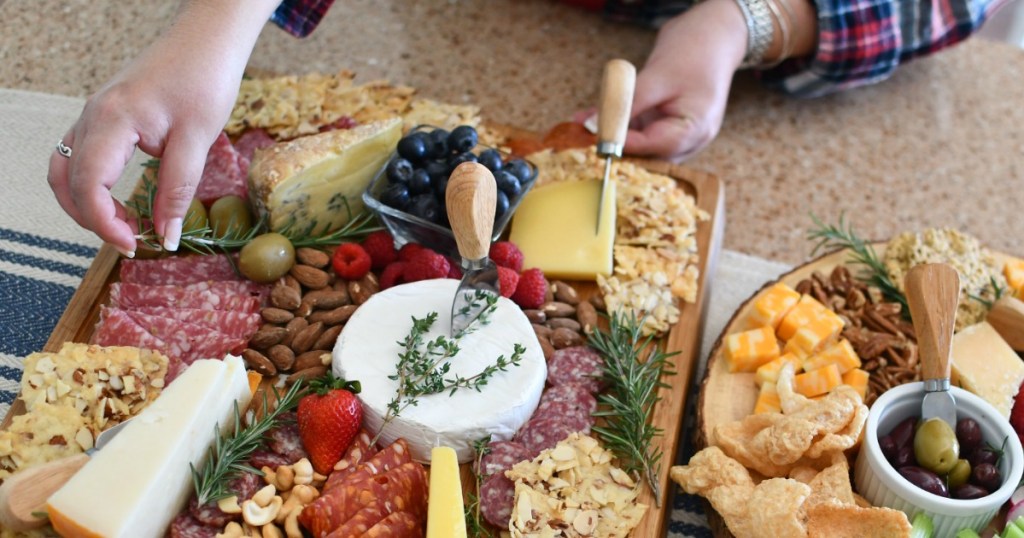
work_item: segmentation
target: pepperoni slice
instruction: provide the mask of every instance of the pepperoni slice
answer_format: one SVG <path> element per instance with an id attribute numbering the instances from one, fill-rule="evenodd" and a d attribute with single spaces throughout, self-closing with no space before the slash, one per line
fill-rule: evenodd
<path id="1" fill-rule="evenodd" d="M 592 393 L 598 393 L 601 388 L 601 377 L 603 373 L 603 360 L 597 352 L 588 346 L 575 346 L 560 349 L 556 351 L 548 362 L 548 373 L 547 380 L 551 385 L 556 386 L 574 382 L 582 384 Z"/>

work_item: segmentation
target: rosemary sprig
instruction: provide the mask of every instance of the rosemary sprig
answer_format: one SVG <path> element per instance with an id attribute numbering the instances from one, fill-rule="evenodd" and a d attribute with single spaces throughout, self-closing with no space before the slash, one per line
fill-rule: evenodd
<path id="1" fill-rule="evenodd" d="M 475 491 L 467 494 L 468 502 L 465 508 L 465 518 L 467 526 L 467 533 L 470 538 L 492 538 L 492 534 L 487 526 L 483 521 L 481 516 L 478 492 L 479 492 L 483 479 L 478 471 L 475 475 Z M 489 444 L 491 440 L 491 436 L 489 435 L 473 442 L 474 458 L 474 469 L 481 469 L 482 458 L 490 451 Z"/>
<path id="2" fill-rule="evenodd" d="M 667 385 L 661 381 L 662 375 L 674 375 L 666 360 L 678 352 L 667 353 L 659 349 L 651 334 L 645 338 L 642 334 L 643 321 L 632 314 L 613 314 L 609 317 L 609 330 L 596 330 L 589 336 L 589 344 L 601 354 L 604 360 L 603 373 L 609 388 L 597 397 L 601 407 L 593 415 L 605 417 L 605 425 L 592 428 L 616 455 L 627 472 L 637 474 L 649 484 L 657 506 L 661 507 L 661 491 L 658 481 L 662 452 L 653 441 L 653 437 L 661 435 L 662 430 L 650 423 L 652 411 L 659 398 L 657 394 L 658 389 Z"/>
<path id="3" fill-rule="evenodd" d="M 190 464 L 195 492 L 199 505 L 226 497 L 232 494 L 227 488 L 228 484 L 241 473 L 246 472 L 261 473 L 245 463 L 255 450 L 263 445 L 265 433 L 279 424 L 282 414 L 294 408 L 306 391 L 301 382 L 296 382 L 283 396 L 275 393 L 278 397 L 277 404 L 273 409 L 269 408 L 267 395 L 264 391 L 260 417 L 245 427 L 241 427 L 241 414 L 236 403 L 233 416 L 234 424 L 233 434 L 226 437 L 221 435 L 219 425 L 214 428 L 216 441 L 209 451 L 206 463 L 200 471 Z"/>
<path id="4" fill-rule="evenodd" d="M 495 374 L 520 364 L 525 347 L 517 342 L 510 357 L 501 355 L 479 372 L 470 376 L 450 375 L 451 362 L 460 350 L 458 343 L 465 331 L 461 334 L 451 338 L 440 335 L 428 342 L 425 337 L 437 319 L 438 314 L 433 311 L 423 318 L 412 317 L 412 328 L 409 334 L 398 343 L 402 348 L 396 368 L 396 373 L 387 377 L 399 383 L 395 396 L 387 405 L 387 410 L 381 426 L 374 438 L 375 443 L 385 427 L 411 405 L 418 405 L 418 397 L 448 392 L 450 396 L 461 389 L 481 390 Z M 489 315 L 495 310 L 496 305 L 492 305 L 473 323 L 487 323 Z"/>
<path id="5" fill-rule="evenodd" d="M 888 301 L 900 303 L 902 315 L 909 320 L 909 308 L 904 294 L 896 284 L 890 279 L 887 268 L 878 256 L 870 243 L 862 239 L 855 234 L 851 225 L 846 223 L 844 215 L 840 215 L 838 226 L 832 225 L 825 225 L 819 218 L 812 214 L 811 218 L 818 228 L 808 232 L 808 239 L 818 241 L 812 251 L 812 256 L 822 250 L 841 249 L 849 249 L 852 263 L 864 266 L 864 270 L 858 273 L 857 278 L 863 282 L 880 290 L 883 295 Z"/>
<path id="6" fill-rule="evenodd" d="M 989 285 L 982 289 L 980 295 L 968 294 L 968 297 L 980 303 L 990 310 L 993 307 L 994 303 L 1000 299 L 1006 290 L 1003 286 L 1001 286 L 994 276 L 990 276 Z M 991 299 L 986 298 L 990 295 Z M 988 292 L 990 288 L 992 292 Z"/>

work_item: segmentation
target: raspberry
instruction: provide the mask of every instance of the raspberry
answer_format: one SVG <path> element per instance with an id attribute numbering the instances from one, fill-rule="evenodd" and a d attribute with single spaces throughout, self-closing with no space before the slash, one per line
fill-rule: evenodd
<path id="1" fill-rule="evenodd" d="M 332 265 L 335 272 L 339 277 L 348 280 L 357 280 L 365 276 L 370 269 L 371 265 L 371 259 L 363 247 L 355 243 L 342 243 L 336 249 L 332 258 Z"/>
<path id="2" fill-rule="evenodd" d="M 406 262 L 410 261 L 410 260 L 415 253 L 425 249 L 425 247 L 415 243 L 406 243 L 397 251 L 397 256 L 400 261 Z"/>
<path id="3" fill-rule="evenodd" d="M 506 298 L 510 298 L 516 289 L 520 279 L 520 275 L 512 269 L 506 267 L 498 266 L 499 288 L 501 296 Z"/>
<path id="4" fill-rule="evenodd" d="M 429 279 L 446 278 L 450 270 L 450 265 L 447 259 L 443 256 L 427 248 L 424 248 L 412 255 L 406 263 L 406 267 L 403 273 L 404 280 L 407 282 L 412 282 Z"/>
<path id="5" fill-rule="evenodd" d="M 385 267 L 382 273 L 381 273 L 379 281 L 380 289 L 386 289 L 406 282 L 403 277 L 407 264 L 404 262 L 393 262 Z"/>
<path id="6" fill-rule="evenodd" d="M 542 271 L 536 268 L 532 268 L 524 271 L 520 274 L 519 282 L 511 298 L 515 302 L 522 308 L 531 309 L 539 308 L 544 302 L 547 286 L 547 282 Z"/>
<path id="7" fill-rule="evenodd" d="M 380 270 L 397 259 L 397 252 L 394 246 L 394 239 L 387 231 L 381 230 L 370 234 L 363 240 L 362 246 L 370 257 L 371 261 L 371 265 L 374 270 Z"/>
<path id="8" fill-rule="evenodd" d="M 517 273 L 522 272 L 524 256 L 520 249 L 513 243 L 509 241 L 500 241 L 492 244 L 489 253 L 489 257 L 499 266 L 511 269 Z"/>

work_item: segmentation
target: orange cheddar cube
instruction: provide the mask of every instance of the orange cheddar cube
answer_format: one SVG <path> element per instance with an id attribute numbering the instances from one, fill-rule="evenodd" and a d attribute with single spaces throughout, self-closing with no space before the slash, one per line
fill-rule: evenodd
<path id="1" fill-rule="evenodd" d="M 793 352 L 802 358 L 806 358 L 822 351 L 834 343 L 839 337 L 844 325 L 841 317 L 829 310 L 824 310 L 821 315 L 802 327 L 798 328 L 791 338 L 786 342 L 786 349 Z"/>
<path id="2" fill-rule="evenodd" d="M 840 374 L 844 374 L 851 370 L 861 366 L 861 361 L 849 342 L 845 339 L 840 339 L 839 341 L 820 352 L 804 360 L 802 366 L 805 371 L 812 371 L 830 364 L 836 364 L 839 370 Z"/>
<path id="3" fill-rule="evenodd" d="M 764 364 L 757 369 L 755 381 L 758 386 L 765 384 L 775 385 L 777 383 L 781 369 L 787 363 L 793 364 L 795 373 L 799 373 L 802 367 L 800 358 L 790 353 L 786 353 L 769 362 Z"/>
<path id="4" fill-rule="evenodd" d="M 842 383 L 855 389 L 860 395 L 862 400 L 866 398 L 869 376 L 869 372 L 858 368 L 850 370 L 842 375 Z"/>
<path id="5" fill-rule="evenodd" d="M 1004 265 L 1004 275 L 1009 286 L 1015 290 L 1018 297 L 1024 296 L 1024 259 L 1014 258 L 1009 258 Z"/>
<path id="6" fill-rule="evenodd" d="M 769 413 L 774 413 L 781 412 L 781 404 L 778 392 L 774 383 L 767 383 L 762 385 L 753 411 L 754 414 Z"/>
<path id="7" fill-rule="evenodd" d="M 809 295 L 803 295 L 794 307 L 793 306 L 781 320 L 776 329 L 777 337 L 783 340 L 787 340 L 791 339 L 798 329 L 810 323 L 829 310 L 825 306 Z"/>
<path id="8" fill-rule="evenodd" d="M 808 397 L 812 397 L 826 394 L 834 388 L 842 383 L 842 378 L 835 364 L 830 365 L 810 372 L 806 372 L 795 376 L 794 383 L 794 390 L 798 393 Z"/>
<path id="9" fill-rule="evenodd" d="M 776 329 L 784 317 L 800 300 L 800 294 L 784 283 L 780 282 L 761 292 L 754 302 L 748 315 L 747 325 L 751 328 L 769 326 Z"/>
<path id="10" fill-rule="evenodd" d="M 728 363 L 730 372 L 754 372 L 762 365 L 780 356 L 779 345 L 775 337 L 774 331 L 770 326 L 727 335 L 725 339 L 724 346 L 724 356 Z"/>

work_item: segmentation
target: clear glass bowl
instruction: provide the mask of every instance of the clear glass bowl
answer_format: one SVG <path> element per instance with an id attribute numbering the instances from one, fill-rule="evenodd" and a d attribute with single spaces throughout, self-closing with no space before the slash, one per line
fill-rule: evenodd
<path id="1" fill-rule="evenodd" d="M 387 163 L 399 155 L 396 149 L 374 177 L 363 194 L 362 198 L 365 205 L 376 213 L 380 220 L 400 246 L 411 241 L 428 247 L 444 255 L 457 259 L 459 255 L 454 236 L 450 229 L 385 204 L 380 199 L 380 195 L 389 184 L 386 174 Z M 521 201 L 536 181 L 538 170 L 534 164 L 523 159 L 531 170 L 529 181 L 522 182 L 522 192 L 514 199 L 509 199 L 509 209 L 494 223 L 492 242 L 500 238 Z M 496 149 L 501 153 L 503 162 L 513 158 L 508 152 L 479 143 L 472 151 L 475 155 L 486 149 Z M 431 126 L 418 126 L 412 131 L 430 132 L 438 128 Z"/>

